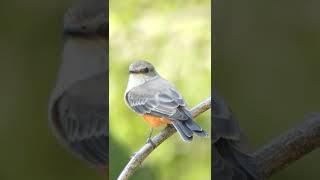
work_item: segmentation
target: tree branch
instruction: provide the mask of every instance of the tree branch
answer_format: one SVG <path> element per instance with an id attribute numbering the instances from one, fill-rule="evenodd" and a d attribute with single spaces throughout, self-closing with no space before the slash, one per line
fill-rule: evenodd
<path id="1" fill-rule="evenodd" d="M 320 147 L 320 113 L 315 113 L 306 117 L 303 124 L 295 128 L 289 130 L 278 137 L 254 153 L 253 156 L 257 159 L 262 175 L 263 179 L 267 178 L 286 167 L 287 166 L 315 149 Z M 170 125 L 163 130 L 159 134 L 152 138 L 155 148 L 149 143 L 145 144 L 131 159 L 126 166 L 119 176 L 117 180 L 128 180 L 129 178 L 148 156 L 152 151 L 156 149 L 159 145 L 176 132 L 175 128 Z M 195 107 L 191 111 L 192 115 L 194 118 L 211 108 L 211 97 L 210 97 Z"/>
<path id="2" fill-rule="evenodd" d="M 135 154 L 128 163 L 119 176 L 117 180 L 127 180 L 142 163 L 148 156 L 152 151 L 156 149 L 159 145 L 176 132 L 175 128 L 173 126 L 169 125 L 162 131 L 159 134 L 152 138 L 152 142 L 153 142 L 155 146 L 154 147 L 149 143 L 146 144 L 137 152 Z M 191 115 L 192 113 L 193 118 L 195 118 L 204 112 L 211 108 L 211 97 L 209 97 L 191 110 Z"/>
<path id="3" fill-rule="evenodd" d="M 304 123 L 300 126 L 289 130 L 269 143 L 253 154 L 257 160 L 262 174 L 263 179 L 267 178 L 307 154 L 313 150 L 320 147 L 320 113 L 315 113 L 306 117 Z"/>

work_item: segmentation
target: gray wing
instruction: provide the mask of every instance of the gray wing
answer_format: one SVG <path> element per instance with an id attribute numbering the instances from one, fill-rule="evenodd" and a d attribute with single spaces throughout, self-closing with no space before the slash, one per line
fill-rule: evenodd
<path id="1" fill-rule="evenodd" d="M 100 74 L 91 78 L 77 82 L 65 91 L 55 103 L 53 111 L 54 111 L 53 124 L 57 132 L 70 149 L 77 155 L 95 165 L 106 165 L 108 161 L 108 109 L 107 104 L 108 100 L 107 91 L 107 74 Z"/>
<path id="2" fill-rule="evenodd" d="M 161 79 L 155 79 L 157 80 L 146 82 L 143 86 L 139 86 L 133 89 L 126 93 L 126 100 L 129 106 L 136 112 L 142 114 L 149 114 L 161 117 L 165 117 L 171 121 L 173 125 L 176 129 L 184 141 L 190 142 L 193 138 L 193 133 L 197 134 L 198 136 L 205 137 L 207 136 L 207 133 L 198 125 L 192 120 L 192 116 L 190 112 L 186 107 L 186 105 L 182 97 L 174 87 L 174 86 L 165 80 Z"/>
<path id="3" fill-rule="evenodd" d="M 188 111 L 186 112 L 178 110 L 178 107 L 185 107 L 186 105 L 182 97 L 178 91 L 174 87 L 174 86 L 164 80 L 157 79 L 156 81 L 151 81 L 146 83 L 142 86 L 135 87 L 127 93 L 125 98 L 129 106 L 136 112 L 140 114 L 150 114 L 161 117 L 166 117 L 170 119 L 182 120 L 186 120 L 192 117 Z"/>

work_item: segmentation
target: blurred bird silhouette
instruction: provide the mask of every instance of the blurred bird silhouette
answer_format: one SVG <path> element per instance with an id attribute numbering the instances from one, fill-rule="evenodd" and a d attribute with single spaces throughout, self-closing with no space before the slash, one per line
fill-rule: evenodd
<path id="1" fill-rule="evenodd" d="M 248 147 L 248 140 L 240 128 L 238 122 L 234 118 L 232 113 L 230 109 L 226 104 L 223 99 L 217 96 L 216 87 L 212 87 L 214 88 L 213 99 L 213 106 L 212 139 L 212 178 L 219 180 L 256 180 L 261 179 L 260 173 L 258 167 L 256 160 L 251 156 Z"/>
<path id="2" fill-rule="evenodd" d="M 107 0 L 81 0 L 65 13 L 64 19 L 63 42 L 64 40 L 62 60 L 55 87 L 51 95 L 49 105 L 49 123 L 54 133 L 61 142 L 72 152 L 80 158 L 85 160 L 101 170 L 107 171 L 108 157 L 108 65 L 108 24 L 107 20 L 108 8 Z"/>

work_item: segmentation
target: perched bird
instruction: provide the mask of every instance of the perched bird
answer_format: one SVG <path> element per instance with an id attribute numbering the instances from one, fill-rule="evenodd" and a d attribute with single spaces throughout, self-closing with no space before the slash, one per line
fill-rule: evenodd
<path id="1" fill-rule="evenodd" d="M 107 54 L 108 42 L 107 1 L 103 0 L 82 0 L 68 11 L 64 17 L 64 42 L 62 60 L 57 80 L 49 101 L 49 123 L 54 133 L 65 146 L 78 157 L 87 161 L 92 165 L 101 169 L 106 169 L 108 162 L 108 63 L 108 52 Z"/>
<path id="2" fill-rule="evenodd" d="M 235 119 L 229 107 L 228 107 L 223 99 L 217 96 L 215 86 L 214 89 L 212 107 L 213 111 L 212 134 L 212 161 L 211 165 L 212 171 L 211 170 L 213 179 L 226 180 L 256 180 L 261 179 L 261 177 L 256 160 L 250 154 L 248 146 L 248 140 L 240 128 L 238 123 Z"/>
<path id="3" fill-rule="evenodd" d="M 125 92 L 125 101 L 130 108 L 135 112 L 143 116 L 144 120 L 151 126 L 151 131 L 148 139 L 149 143 L 153 128 L 156 128 L 162 125 L 171 124 L 174 126 L 183 140 L 189 142 L 193 139 L 193 134 L 203 137 L 208 137 L 207 133 L 193 121 L 192 116 L 183 98 L 174 85 L 160 76 L 156 71 L 153 65 L 146 61 L 134 61 L 129 67 L 129 78 L 127 88 Z"/>

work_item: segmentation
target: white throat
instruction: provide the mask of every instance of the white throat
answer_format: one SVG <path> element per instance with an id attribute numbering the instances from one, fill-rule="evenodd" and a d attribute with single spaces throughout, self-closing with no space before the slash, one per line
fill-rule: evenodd
<path id="1" fill-rule="evenodd" d="M 130 73 L 128 82 L 126 92 L 130 91 L 131 89 L 141 85 L 153 79 L 157 78 L 157 76 L 153 77 L 149 77 L 142 74 L 131 74 Z"/>

